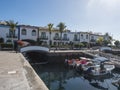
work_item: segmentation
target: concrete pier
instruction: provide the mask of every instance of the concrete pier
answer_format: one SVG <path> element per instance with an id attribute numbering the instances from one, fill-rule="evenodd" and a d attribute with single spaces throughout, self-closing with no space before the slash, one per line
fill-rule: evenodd
<path id="1" fill-rule="evenodd" d="M 21 53 L 16 53 L 12 51 L 0 51 L 0 90 L 48 90 L 48 88 L 46 86 L 36 73 L 31 66 L 25 59 Z"/>

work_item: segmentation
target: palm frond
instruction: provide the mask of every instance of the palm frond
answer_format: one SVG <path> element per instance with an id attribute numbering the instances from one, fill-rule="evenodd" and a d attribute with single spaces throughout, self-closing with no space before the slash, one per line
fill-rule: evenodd
<path id="1" fill-rule="evenodd" d="M 10 21 L 5 21 L 6 25 L 10 26 L 10 30 L 15 30 L 15 28 L 18 24 L 18 22 L 14 22 L 13 20 L 8 20 Z"/>
<path id="2" fill-rule="evenodd" d="M 55 24 L 49 23 L 48 26 L 49 33 L 51 33 L 51 32 L 53 28 L 53 25 Z"/>

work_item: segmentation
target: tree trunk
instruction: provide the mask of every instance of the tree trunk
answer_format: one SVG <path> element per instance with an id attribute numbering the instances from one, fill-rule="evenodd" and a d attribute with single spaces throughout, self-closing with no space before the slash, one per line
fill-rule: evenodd
<path id="1" fill-rule="evenodd" d="M 51 33 L 49 33 L 49 52 L 51 48 Z"/>

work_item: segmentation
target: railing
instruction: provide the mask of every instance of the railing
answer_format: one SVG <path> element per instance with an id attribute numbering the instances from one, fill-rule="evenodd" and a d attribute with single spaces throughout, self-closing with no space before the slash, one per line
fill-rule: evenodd
<path id="1" fill-rule="evenodd" d="M 64 38 L 61 40 L 65 41 L 69 41 L 69 38 Z"/>
<path id="2" fill-rule="evenodd" d="M 74 38 L 74 41 L 80 41 L 80 39 Z"/>
<path id="3" fill-rule="evenodd" d="M 48 37 L 39 37 L 40 40 L 48 40 Z"/>
<path id="4" fill-rule="evenodd" d="M 61 40 L 61 38 L 59 37 L 55 37 L 52 39 L 57 40 Z M 69 41 L 69 38 L 62 38 L 63 41 Z"/>
<path id="5" fill-rule="evenodd" d="M 55 37 L 52 39 L 57 40 L 61 40 L 60 37 Z"/>
<path id="6" fill-rule="evenodd" d="M 18 36 L 16 35 L 12 35 L 14 36 L 10 35 L 6 35 L 7 38 L 18 38 Z"/>

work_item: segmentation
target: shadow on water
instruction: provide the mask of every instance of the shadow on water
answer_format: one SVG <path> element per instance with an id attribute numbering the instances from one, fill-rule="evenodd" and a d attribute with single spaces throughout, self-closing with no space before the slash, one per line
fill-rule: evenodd
<path id="1" fill-rule="evenodd" d="M 118 79 L 120 75 L 120 71 L 114 70 L 112 73 L 112 75 L 110 75 L 103 77 L 91 77 L 87 75 L 77 73 L 74 69 L 67 68 L 63 65 L 59 64 L 53 64 L 37 65 L 33 64 L 35 65 L 32 65 L 34 69 L 40 77 L 45 83 L 50 90 L 88 90 L 89 87 L 89 90 L 120 90 L 119 88 L 113 85 L 112 84 L 111 82 L 116 78 Z"/>

